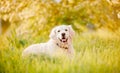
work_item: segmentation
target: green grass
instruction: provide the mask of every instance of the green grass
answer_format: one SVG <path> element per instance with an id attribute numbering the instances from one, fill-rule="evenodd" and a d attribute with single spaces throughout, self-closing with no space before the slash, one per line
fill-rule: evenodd
<path id="1" fill-rule="evenodd" d="M 74 60 L 70 61 L 66 59 L 62 59 L 54 58 L 53 59 L 45 57 L 34 58 L 26 59 L 22 59 L 21 54 L 23 49 L 29 45 L 33 43 L 44 42 L 48 40 L 48 35 L 43 35 L 32 38 L 17 37 L 14 33 L 11 37 L 7 37 L 7 39 L 2 39 L 1 43 L 3 43 L 0 46 L 2 47 L 0 51 L 0 73 L 120 73 L 120 39 L 113 38 L 109 38 L 107 39 L 96 36 L 90 35 L 90 34 L 88 35 L 76 34 L 75 39 L 74 37 L 73 43 L 76 53 Z M 47 37 L 42 37 L 45 36 Z"/>

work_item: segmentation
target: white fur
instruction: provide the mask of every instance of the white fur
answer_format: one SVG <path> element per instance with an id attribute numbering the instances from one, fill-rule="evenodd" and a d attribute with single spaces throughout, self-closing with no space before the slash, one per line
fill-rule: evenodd
<path id="1" fill-rule="evenodd" d="M 60 25 L 62 26 L 58 26 L 52 29 L 52 30 L 49 37 L 50 37 L 50 40 L 47 42 L 46 43 L 34 44 L 28 47 L 23 51 L 22 55 L 23 57 L 28 56 L 32 54 L 37 55 L 42 55 L 40 54 L 45 55 L 52 57 L 57 56 L 59 57 L 64 55 L 65 56 L 69 56 L 71 59 L 74 55 L 74 49 L 72 45 L 72 37 L 73 37 L 75 33 L 71 26 L 72 25 Z M 60 39 L 62 39 L 62 35 L 60 34 L 65 33 L 65 38 L 68 39 L 67 42 L 61 42 Z M 69 48 L 67 49 L 63 48 L 65 47 Z M 55 44 L 57 44 L 58 42 L 59 46 Z M 62 41 L 64 41 L 63 39 Z M 58 32 L 59 31 L 61 32 Z"/>

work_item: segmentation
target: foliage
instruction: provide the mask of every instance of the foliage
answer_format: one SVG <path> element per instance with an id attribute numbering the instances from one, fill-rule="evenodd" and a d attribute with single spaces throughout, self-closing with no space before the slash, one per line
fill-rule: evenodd
<path id="1" fill-rule="evenodd" d="M 58 3 L 53 0 L 35 0 L 37 1 L 31 0 L 22 1 L 20 0 L 4 0 L 0 1 L 0 18 L 2 21 L 9 22 L 10 26 L 11 24 L 11 28 L 12 30 L 14 25 L 15 26 L 19 28 L 15 28 L 17 32 L 21 33 L 28 32 L 31 30 L 31 32 L 35 32 L 36 31 L 38 32 L 44 29 L 44 28 L 47 30 L 52 29 L 50 28 L 56 25 L 63 24 L 72 24 L 75 30 L 79 31 L 83 31 L 87 28 L 82 29 L 84 28 L 81 27 L 85 26 L 90 23 L 91 25 L 95 25 L 95 29 L 96 27 L 97 29 L 103 27 L 111 30 L 114 31 L 118 29 L 119 29 L 120 24 L 119 26 L 120 21 L 117 17 L 117 13 L 119 12 L 119 5 L 118 3 L 115 8 L 115 5 L 113 8 L 107 1 L 103 0 L 75 0 L 77 1 L 71 0 L 67 0 L 69 1 L 63 0 L 59 0 L 62 1 Z M 30 29 L 34 28 L 37 30 L 32 30 Z M 4 22 L 3 25 L 5 25 Z"/>

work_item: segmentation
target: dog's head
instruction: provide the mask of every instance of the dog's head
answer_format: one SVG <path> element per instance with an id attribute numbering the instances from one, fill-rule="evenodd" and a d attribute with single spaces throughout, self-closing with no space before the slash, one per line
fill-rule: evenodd
<path id="1" fill-rule="evenodd" d="M 72 25 L 60 25 L 62 26 L 58 26 L 54 28 L 53 28 L 50 34 L 50 37 L 51 39 L 59 41 L 63 43 L 67 43 L 69 41 L 67 40 L 71 40 L 75 33 L 71 26 Z"/>

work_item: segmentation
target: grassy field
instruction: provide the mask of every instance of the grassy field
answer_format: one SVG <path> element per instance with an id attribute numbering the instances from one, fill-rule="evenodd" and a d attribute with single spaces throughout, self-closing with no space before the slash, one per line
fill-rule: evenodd
<path id="1" fill-rule="evenodd" d="M 21 57 L 22 50 L 29 45 L 33 43 L 46 42 L 48 39 L 48 35 L 44 35 L 38 36 L 34 38 L 29 38 L 24 39 L 19 37 L 16 37 L 14 33 L 13 34 L 11 37 L 4 38 L 4 40 L 2 35 L 0 38 L 2 38 L 1 40 L 0 49 L 1 47 L 0 54 L 0 73 L 120 73 L 120 39 L 112 37 L 113 38 L 102 38 L 98 36 L 95 36 L 90 33 L 91 34 L 76 34 L 76 36 L 74 38 L 73 42 L 76 53 L 75 57 L 73 61 L 69 61 L 66 59 L 50 58 L 42 57 L 36 58 L 32 58 L 24 60 Z M 45 36 L 47 37 L 42 37 Z"/>

